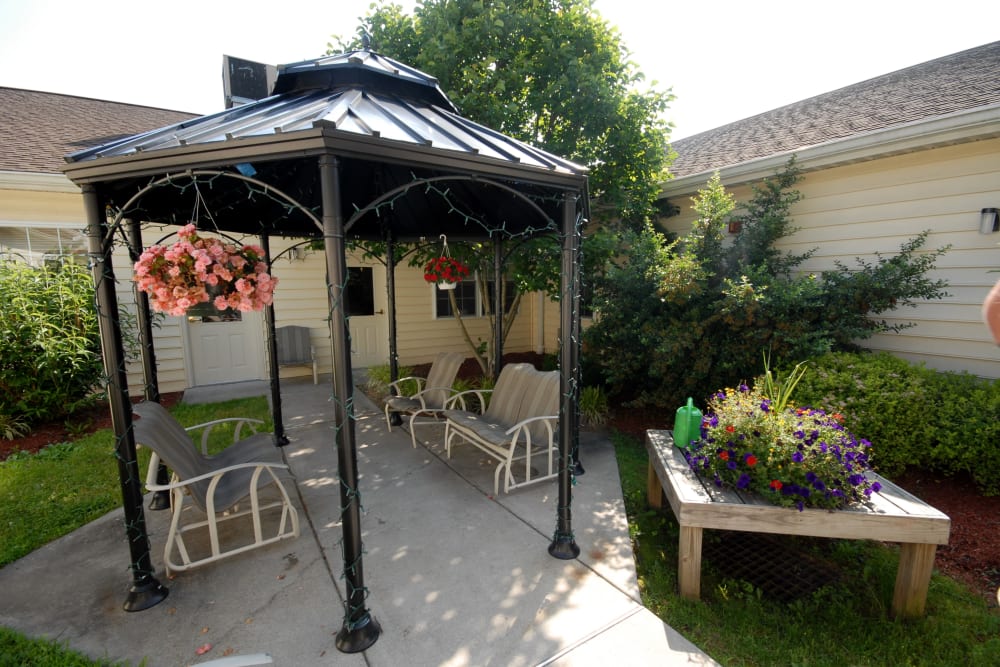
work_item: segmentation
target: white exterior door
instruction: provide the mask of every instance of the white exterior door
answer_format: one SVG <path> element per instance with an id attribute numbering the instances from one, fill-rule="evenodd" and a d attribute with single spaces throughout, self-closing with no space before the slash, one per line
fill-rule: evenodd
<path id="1" fill-rule="evenodd" d="M 190 362 L 192 386 L 199 386 L 260 379 L 264 378 L 263 317 L 261 312 L 227 311 L 223 314 L 187 315 L 188 358 Z"/>
<path id="2" fill-rule="evenodd" d="M 388 334 L 387 299 L 384 268 L 380 266 L 350 266 L 347 287 L 347 295 L 352 358 L 351 362 L 352 368 L 364 368 L 388 364 Z"/>

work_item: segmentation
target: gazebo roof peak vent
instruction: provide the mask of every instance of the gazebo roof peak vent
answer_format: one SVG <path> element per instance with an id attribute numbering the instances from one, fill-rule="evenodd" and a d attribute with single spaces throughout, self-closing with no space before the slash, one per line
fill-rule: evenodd
<path id="1" fill-rule="evenodd" d="M 357 50 L 279 66 L 273 94 L 319 89 L 330 90 L 359 86 L 368 91 L 386 93 L 440 107 L 458 114 L 457 109 L 440 88 L 435 77 L 383 55 L 366 49 Z"/>

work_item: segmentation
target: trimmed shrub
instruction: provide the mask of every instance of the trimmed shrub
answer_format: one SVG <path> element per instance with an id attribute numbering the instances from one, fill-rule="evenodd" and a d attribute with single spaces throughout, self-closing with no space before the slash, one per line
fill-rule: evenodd
<path id="1" fill-rule="evenodd" d="M 831 353 L 815 359 L 795 390 L 795 403 L 842 412 L 846 429 L 873 442 L 873 467 L 890 478 L 909 467 L 951 475 L 968 472 L 983 494 L 1000 495 L 1000 381 L 989 381 L 964 373 L 937 372 L 884 353 Z"/>

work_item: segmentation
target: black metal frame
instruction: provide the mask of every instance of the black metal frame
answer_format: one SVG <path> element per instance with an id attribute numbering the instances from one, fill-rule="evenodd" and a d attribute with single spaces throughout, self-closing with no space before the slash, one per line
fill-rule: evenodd
<path id="1" fill-rule="evenodd" d="M 133 612 L 158 604 L 168 593 L 152 572 L 137 464 L 111 257 L 114 226 L 128 224 L 129 250 L 135 258 L 141 250 L 139 221 L 180 223 L 189 207 L 158 192 L 150 196 L 152 178 L 175 184 L 204 172 L 225 176 L 213 184 L 207 203 L 227 210 L 216 218 L 221 231 L 259 235 L 269 260 L 269 235 L 311 238 L 324 240 L 333 360 L 333 393 L 344 534 L 343 543 L 347 593 L 345 621 L 335 643 L 342 652 L 361 652 L 376 642 L 381 629 L 367 607 L 363 568 L 349 330 L 343 296 L 346 277 L 346 250 L 349 237 L 387 241 L 387 281 L 390 292 L 390 368 L 397 368 L 394 287 L 395 245 L 402 240 L 414 240 L 416 231 L 431 238 L 440 233 L 494 241 L 494 271 L 502 274 L 503 236 L 553 234 L 561 236 L 560 366 L 561 384 L 557 525 L 548 553 L 567 560 L 581 553 L 572 532 L 572 484 L 579 440 L 580 276 L 582 231 L 587 215 L 586 169 L 575 171 L 553 155 L 547 168 L 429 146 L 353 135 L 322 122 L 310 129 L 277 135 L 125 153 L 121 146 L 138 146 L 138 139 L 116 143 L 106 158 L 98 148 L 73 156 L 65 174 L 83 187 L 101 333 L 131 559 L 133 580 L 124 608 Z M 420 200 L 418 186 L 448 181 L 467 212 L 465 220 L 424 218 L 435 209 Z M 146 399 L 159 399 L 147 299 L 138 295 L 139 321 Z M 232 185 L 241 179 L 258 182 L 295 204 L 267 202 L 255 207 Z M 363 206 L 344 198 L 345 187 L 381 181 L 386 185 Z M 277 368 L 270 367 L 277 445 L 287 442 L 283 431 Z M 270 306 L 266 315 L 268 346 L 275 360 L 274 314 Z M 408 197 L 391 215 L 382 215 L 381 206 L 400 196 Z M 237 174 L 250 161 L 262 173 L 252 180 Z M 114 225 L 108 225 L 107 207 L 120 210 Z M 496 303 L 497 327 L 502 327 L 502 303 Z M 410 182 L 399 183 L 402 172 L 412 173 Z M 483 134 L 499 145 L 502 135 Z M 503 349 L 495 349 L 497 370 Z M 142 208 L 131 203 L 145 195 Z"/>

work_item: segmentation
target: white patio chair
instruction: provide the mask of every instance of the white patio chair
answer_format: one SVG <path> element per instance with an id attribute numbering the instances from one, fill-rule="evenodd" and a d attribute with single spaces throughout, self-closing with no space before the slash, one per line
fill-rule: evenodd
<path id="1" fill-rule="evenodd" d="M 417 447 L 415 424 L 437 423 L 436 413 L 443 409 L 447 401 L 454 393 L 452 388 L 459 369 L 465 358 L 462 353 L 440 353 L 433 362 L 426 379 L 414 376 L 399 379 L 389 385 L 398 395 L 403 382 L 415 382 L 419 390 L 411 396 L 391 395 L 385 399 L 385 415 L 388 428 L 391 432 L 391 413 L 410 414 L 410 431 L 413 448 Z"/>
<path id="2" fill-rule="evenodd" d="M 226 418 L 187 428 L 182 427 L 164 407 L 154 402 L 143 402 L 133 406 L 133 428 L 137 444 L 149 448 L 153 453 L 148 469 L 146 487 L 151 491 L 169 490 L 171 495 L 171 522 L 164 550 L 164 560 L 167 572 L 182 571 L 299 535 L 298 515 L 281 480 L 291 476 L 270 433 L 255 434 L 239 440 L 243 425 L 260 421 L 243 418 Z M 219 454 L 207 454 L 208 434 L 212 426 L 223 422 L 238 422 L 233 443 Z M 223 549 L 218 524 L 247 516 L 252 524 L 253 539 L 249 541 L 240 535 L 226 534 L 227 548 Z M 183 535 L 196 530 L 206 531 L 211 552 L 203 557 L 192 559 Z M 156 472 L 161 459 L 173 473 L 170 484 L 156 484 Z M 269 535 L 265 535 L 262 512 L 280 509 L 280 513 Z M 187 433 L 204 427 L 200 452 Z M 276 488 L 278 498 L 261 500 L 261 491 L 272 485 Z M 249 508 L 239 507 L 249 498 Z M 174 547 L 180 560 L 175 559 Z"/>

